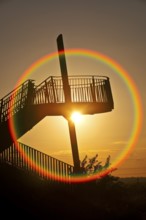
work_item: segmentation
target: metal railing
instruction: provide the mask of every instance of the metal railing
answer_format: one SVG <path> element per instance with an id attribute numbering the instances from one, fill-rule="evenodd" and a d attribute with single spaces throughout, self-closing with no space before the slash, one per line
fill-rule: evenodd
<path id="1" fill-rule="evenodd" d="M 35 93 L 33 101 L 33 104 L 38 104 L 55 103 L 64 102 L 63 98 L 64 96 L 63 90 L 61 77 L 57 77 L 60 78 L 59 80 L 54 77 L 50 76 L 52 77 L 49 77 L 44 81 L 37 86 L 35 88 Z"/>
<path id="2" fill-rule="evenodd" d="M 32 96 L 32 91 L 34 86 L 33 81 L 34 80 L 28 80 L 16 88 L 0 100 L 0 122 L 2 122 L 6 121 L 11 117 L 24 108 L 27 104 L 31 102 Z"/>
<path id="3" fill-rule="evenodd" d="M 70 83 L 71 92 L 71 96 L 72 102 L 101 102 L 105 103 L 109 101 L 108 100 L 106 89 L 106 84 L 109 79 L 107 77 L 91 76 L 92 77 L 86 76 L 79 76 L 75 77 L 71 77 L 69 81 Z"/>
<path id="4" fill-rule="evenodd" d="M 22 110 L 26 106 L 30 104 L 32 105 L 52 103 L 65 103 L 65 98 L 63 88 L 62 77 L 53 77 L 51 76 L 37 86 L 34 85 L 33 80 L 28 80 L 7 95 L 2 99 L 0 101 L 0 122 L 6 121 L 15 114 Z M 71 94 L 71 103 L 90 103 L 94 102 L 99 103 L 105 103 L 113 105 L 113 101 L 112 94 L 108 77 L 102 76 L 69 76 L 69 83 Z"/>
<path id="5" fill-rule="evenodd" d="M 50 156 L 26 145 L 19 142 L 15 143 L 13 143 L 13 145 L 7 149 L 0 153 L 0 161 L 3 162 L 8 163 L 11 165 L 16 167 L 30 172 L 37 175 L 42 178 L 48 180 L 53 181 L 56 179 L 54 178 L 57 174 L 58 178 L 59 176 L 58 180 L 61 180 L 61 178 L 66 178 L 66 182 L 67 180 L 69 181 L 70 176 L 73 172 L 73 166 L 54 158 Z"/>
<path id="6" fill-rule="evenodd" d="M 92 102 L 107 103 L 112 100 L 112 95 L 108 77 L 100 76 L 70 76 L 69 79 L 69 84 L 71 92 L 71 102 L 76 103 L 76 102 L 80 103 L 85 102 Z M 62 79 L 61 77 L 49 77 L 39 85 L 35 88 L 34 104 L 55 103 L 64 103 L 65 101 Z M 110 101 L 109 99 L 110 96 Z"/>

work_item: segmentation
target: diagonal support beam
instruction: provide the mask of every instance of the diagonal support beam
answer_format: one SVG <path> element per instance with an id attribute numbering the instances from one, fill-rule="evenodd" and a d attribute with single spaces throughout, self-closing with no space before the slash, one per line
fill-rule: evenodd
<path id="1" fill-rule="evenodd" d="M 79 154 L 77 141 L 76 132 L 74 121 L 73 123 L 71 120 L 72 119 L 68 119 L 69 132 L 70 136 L 70 140 L 72 149 L 72 153 L 74 166 L 74 173 L 79 173 L 80 171 L 80 163 Z"/>
<path id="2" fill-rule="evenodd" d="M 57 38 L 57 42 L 59 57 L 61 72 L 63 84 L 63 88 L 65 97 L 65 102 L 66 102 L 70 103 L 71 101 L 71 96 L 70 87 L 69 85 L 68 74 L 66 62 L 65 53 L 63 41 L 63 37 L 61 33 Z"/>
<path id="3" fill-rule="evenodd" d="M 65 96 L 65 102 L 70 105 L 71 105 L 71 94 L 68 77 L 68 73 L 67 68 L 65 54 L 64 46 L 63 42 L 63 38 L 62 34 L 60 34 L 57 39 L 57 43 L 59 56 L 60 65 L 62 78 L 64 94 Z M 77 139 L 76 135 L 75 124 L 71 121 L 70 117 L 67 117 L 69 129 L 70 138 L 72 150 L 73 161 L 74 165 L 74 173 L 79 173 L 80 171 L 80 162 L 78 148 Z M 70 113 L 71 115 L 71 112 Z"/>

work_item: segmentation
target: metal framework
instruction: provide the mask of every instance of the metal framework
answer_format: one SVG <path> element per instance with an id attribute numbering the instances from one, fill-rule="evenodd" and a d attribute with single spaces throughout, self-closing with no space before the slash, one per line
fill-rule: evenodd
<path id="1" fill-rule="evenodd" d="M 50 116 L 61 115 L 67 119 L 68 123 L 71 145 L 73 158 L 74 168 L 74 173 L 80 172 L 80 163 L 77 140 L 75 126 L 73 122 L 71 121 L 70 116 L 73 111 L 78 110 L 83 114 L 94 114 L 112 111 L 114 107 L 113 99 L 110 84 L 109 78 L 105 76 L 88 75 L 68 76 L 65 54 L 63 39 L 62 35 L 59 35 L 57 39 L 58 52 L 61 72 L 61 76 L 51 76 L 38 85 L 35 85 L 34 80 L 28 80 L 26 81 L 0 100 L 0 133 L 2 134 L 0 137 L 0 152 L 4 151 L 12 146 L 14 141 L 11 135 L 9 124 L 11 119 L 16 122 L 17 126 L 17 139 L 23 135 L 40 121 L 46 116 Z"/>
<path id="2" fill-rule="evenodd" d="M 59 75 L 58 77 L 50 76 L 40 84 L 36 86 L 32 80 L 28 80 L 0 100 L 0 121 L 1 123 L 8 120 L 11 116 L 12 117 L 24 108 L 29 105 L 34 105 L 49 104 L 51 109 L 51 104 L 58 104 L 58 108 L 60 107 L 59 104 L 65 104 L 65 97 L 63 87 L 62 79 Z M 89 108 L 87 111 L 87 114 L 90 114 L 90 105 L 94 104 L 95 108 L 95 113 L 99 113 L 99 107 L 103 105 L 104 109 L 103 112 L 109 111 L 113 109 L 113 102 L 111 90 L 110 85 L 109 78 L 104 76 L 70 76 L 69 81 L 71 97 L 71 103 L 73 107 L 77 104 L 88 104 Z"/>

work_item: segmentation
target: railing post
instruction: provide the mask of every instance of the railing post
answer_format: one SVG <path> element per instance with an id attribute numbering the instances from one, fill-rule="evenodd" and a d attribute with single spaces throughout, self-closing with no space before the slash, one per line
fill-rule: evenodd
<path id="1" fill-rule="evenodd" d="M 49 95 L 48 90 L 47 81 L 45 79 L 45 104 L 47 100 L 48 102 L 49 104 Z"/>
<path id="2" fill-rule="evenodd" d="M 24 84 L 23 82 L 21 91 L 20 104 L 20 109 L 25 106 L 22 105 L 24 104 L 23 101 L 24 103 L 23 96 L 24 88 Z"/>
<path id="3" fill-rule="evenodd" d="M 28 87 L 27 100 L 27 105 L 33 104 L 34 90 L 34 85 L 33 80 L 29 80 L 28 83 Z"/>
<path id="4" fill-rule="evenodd" d="M 94 76 L 92 76 L 92 82 L 91 86 L 92 96 L 93 102 L 96 102 L 95 89 L 95 83 Z"/>
<path id="5" fill-rule="evenodd" d="M 105 84 L 106 88 L 107 100 L 111 107 L 112 107 L 113 109 L 114 105 L 112 94 L 111 88 L 108 76 L 106 82 L 105 80 L 106 86 Z"/>
<path id="6" fill-rule="evenodd" d="M 56 98 L 54 85 L 53 77 L 51 75 L 51 81 L 53 93 L 54 101 L 56 104 Z"/>

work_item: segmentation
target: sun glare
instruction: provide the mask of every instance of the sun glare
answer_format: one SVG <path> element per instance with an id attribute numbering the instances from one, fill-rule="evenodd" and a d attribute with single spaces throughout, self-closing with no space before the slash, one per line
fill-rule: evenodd
<path id="1" fill-rule="evenodd" d="M 80 123 L 82 119 L 82 116 L 80 112 L 73 112 L 71 116 L 71 120 L 75 123 Z"/>

